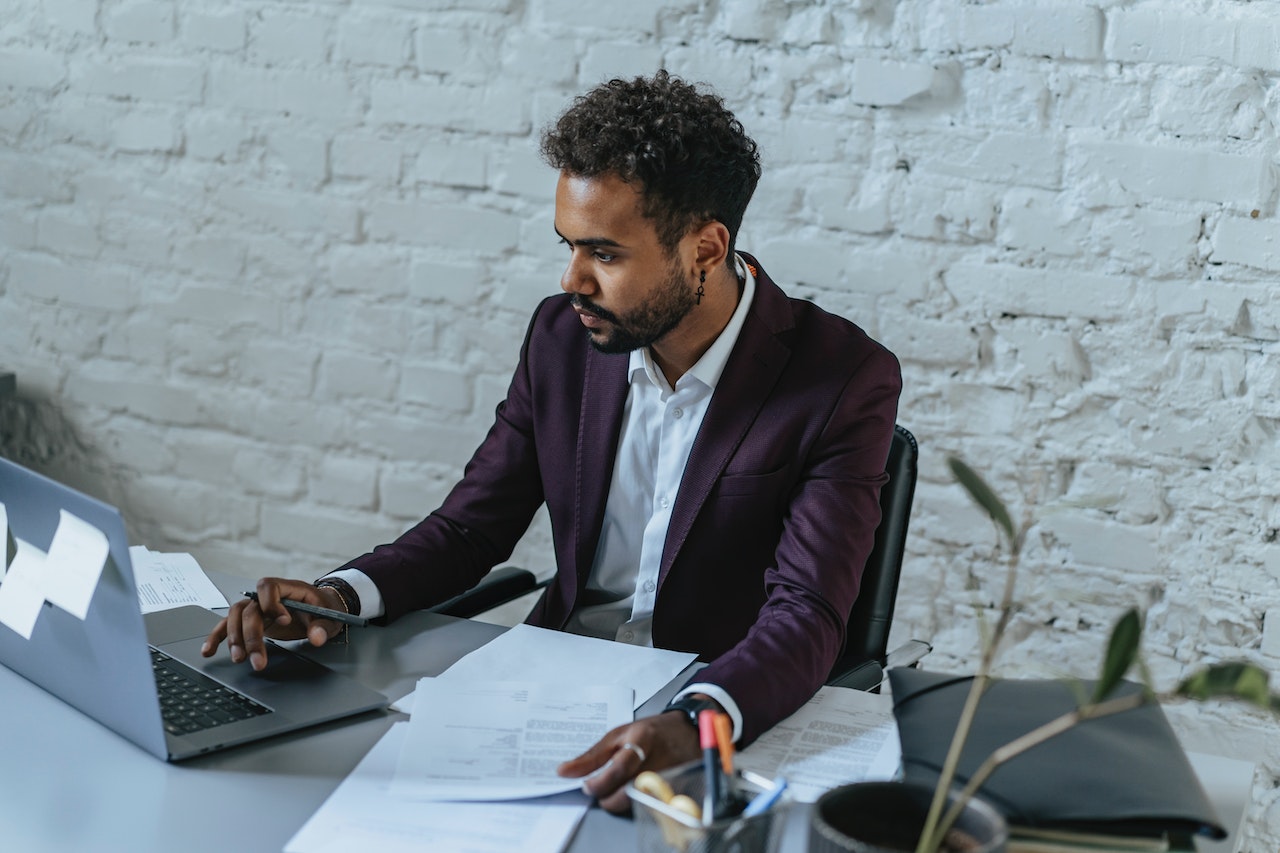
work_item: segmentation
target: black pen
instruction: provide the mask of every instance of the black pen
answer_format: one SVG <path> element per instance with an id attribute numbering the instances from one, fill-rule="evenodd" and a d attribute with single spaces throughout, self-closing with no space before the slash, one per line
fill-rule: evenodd
<path id="1" fill-rule="evenodd" d="M 280 599 L 281 604 L 290 610 L 324 618 L 339 622 L 346 625 L 360 627 L 366 627 L 370 620 L 363 617 L 302 602 L 288 599 Z M 245 591 L 244 596 L 256 602 L 259 600 L 257 593 Z"/>

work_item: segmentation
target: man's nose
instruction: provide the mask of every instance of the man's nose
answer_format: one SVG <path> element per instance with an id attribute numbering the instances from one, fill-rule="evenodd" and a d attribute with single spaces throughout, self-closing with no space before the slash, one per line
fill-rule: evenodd
<path id="1" fill-rule="evenodd" d="M 569 293 L 583 294 L 590 293 L 594 288 L 594 283 L 587 269 L 584 260 L 575 252 L 571 252 L 570 258 L 562 275 L 561 282 L 562 290 Z"/>

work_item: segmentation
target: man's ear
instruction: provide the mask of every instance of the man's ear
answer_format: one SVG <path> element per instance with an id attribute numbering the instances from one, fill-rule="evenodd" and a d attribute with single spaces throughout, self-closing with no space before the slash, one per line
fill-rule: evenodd
<path id="1" fill-rule="evenodd" d="M 693 234 L 697 241 L 696 246 L 696 263 L 701 269 L 713 270 L 726 262 L 729 250 L 730 240 L 729 231 L 725 225 L 717 220 L 711 220 L 699 227 Z"/>

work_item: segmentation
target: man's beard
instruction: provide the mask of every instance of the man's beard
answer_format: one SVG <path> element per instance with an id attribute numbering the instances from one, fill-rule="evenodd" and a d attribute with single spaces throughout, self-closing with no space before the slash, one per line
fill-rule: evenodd
<path id="1" fill-rule="evenodd" d="M 611 327 L 603 333 L 588 329 L 589 341 L 597 351 L 607 354 L 622 354 L 651 345 L 673 330 L 692 310 L 696 299 L 687 285 L 680 269 L 674 264 L 669 270 L 665 281 L 645 302 L 624 316 L 617 315 L 574 293 L 571 300 L 572 304 L 608 322 Z"/>

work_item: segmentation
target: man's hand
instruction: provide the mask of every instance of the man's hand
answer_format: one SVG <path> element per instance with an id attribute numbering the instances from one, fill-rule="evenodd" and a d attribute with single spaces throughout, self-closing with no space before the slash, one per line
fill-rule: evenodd
<path id="1" fill-rule="evenodd" d="M 598 800 L 605 809 L 616 814 L 626 814 L 630 806 L 623 786 L 643 770 L 660 770 L 697 759 L 700 755 L 698 734 L 681 712 L 671 711 L 637 721 L 614 729 L 583 754 L 561 764 L 557 770 L 559 775 L 571 777 L 588 775 L 583 784 L 583 790 Z"/>
<path id="2" fill-rule="evenodd" d="M 201 648 L 204 657 L 211 657 L 226 638 L 232 661 L 238 663 L 248 659 L 254 670 L 260 671 L 267 666 L 266 636 L 276 639 L 308 639 L 313 646 L 320 646 L 339 633 L 343 626 L 335 621 L 301 613 L 292 613 L 281 604 L 282 599 L 300 601 L 335 610 L 345 609 L 336 591 L 323 587 L 318 588 L 307 582 L 277 578 L 263 578 L 256 583 L 257 601 L 247 599 L 234 602 L 225 618 L 216 625 Z"/>

